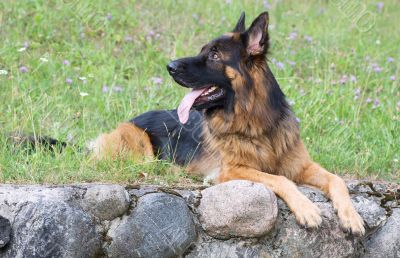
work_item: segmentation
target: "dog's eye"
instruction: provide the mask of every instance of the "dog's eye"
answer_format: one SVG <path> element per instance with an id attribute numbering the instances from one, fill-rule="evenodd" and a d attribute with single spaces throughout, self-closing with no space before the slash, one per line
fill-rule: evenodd
<path id="1" fill-rule="evenodd" d="M 220 58 L 218 53 L 216 52 L 210 52 L 209 55 L 209 59 L 214 60 L 219 60 Z"/>

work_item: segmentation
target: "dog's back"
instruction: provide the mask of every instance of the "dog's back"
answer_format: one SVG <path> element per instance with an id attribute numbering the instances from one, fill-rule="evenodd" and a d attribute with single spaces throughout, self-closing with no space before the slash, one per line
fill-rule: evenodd
<path id="1" fill-rule="evenodd" d="M 188 165 L 193 159 L 197 159 L 199 155 L 201 155 L 203 151 L 202 138 L 202 126 L 203 116 L 199 111 L 191 112 L 188 123 L 184 125 L 179 122 L 177 112 L 176 110 L 163 110 L 159 111 L 150 111 L 140 115 L 132 119 L 131 122 L 138 127 L 143 129 L 149 136 L 156 155 L 161 159 L 172 161 L 179 165 Z"/>

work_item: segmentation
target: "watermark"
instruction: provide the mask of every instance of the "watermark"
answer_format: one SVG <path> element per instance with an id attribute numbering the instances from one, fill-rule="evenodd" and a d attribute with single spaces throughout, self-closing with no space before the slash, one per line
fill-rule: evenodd
<path id="1" fill-rule="evenodd" d="M 196 143 L 197 147 L 189 153 L 187 153 L 187 161 L 191 162 L 198 152 L 202 152 L 208 157 L 209 161 L 214 161 L 217 165 L 220 160 L 219 155 L 215 155 L 213 151 L 207 148 L 207 144 L 205 142 L 205 120 L 205 115 L 198 111 L 190 111 L 190 115 L 188 121 L 184 124 L 181 123 L 175 111 L 164 110 L 170 117 L 171 119 L 175 121 L 175 124 L 180 125 L 176 128 L 173 128 L 172 130 L 180 130 L 171 135 L 171 128 L 165 128 L 169 136 L 175 139 L 170 139 L 170 141 L 175 146 L 171 146 L 170 152 L 172 151 L 174 157 L 177 150 L 180 146 L 181 137 L 187 139 L 188 135 Z M 182 140 L 182 144 L 184 144 L 184 140 Z"/>
<path id="2" fill-rule="evenodd" d="M 376 16 L 373 12 L 366 10 L 366 5 L 357 0 L 333 0 L 332 3 L 337 6 L 341 13 L 343 13 L 350 22 L 361 32 L 366 32 L 370 30 L 375 26 Z"/>
<path id="3" fill-rule="evenodd" d="M 69 9 L 74 17 L 78 20 L 84 25 L 88 27 L 93 30 L 98 30 L 104 27 L 106 18 L 103 13 L 99 13 L 96 9 L 96 2 L 87 1 L 81 0 L 63 0 L 65 7 Z"/>

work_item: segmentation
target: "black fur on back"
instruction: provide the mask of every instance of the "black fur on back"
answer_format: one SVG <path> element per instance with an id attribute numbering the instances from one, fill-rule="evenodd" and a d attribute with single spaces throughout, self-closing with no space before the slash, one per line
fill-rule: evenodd
<path id="1" fill-rule="evenodd" d="M 203 114 L 197 111 L 191 111 L 188 122 L 184 125 L 180 123 L 176 110 L 162 110 L 158 111 L 150 111 L 142 114 L 129 121 L 138 127 L 143 129 L 150 137 L 155 153 L 161 159 L 172 161 L 179 165 L 185 165 L 192 160 L 197 158 L 203 152 L 202 141 L 202 130 Z"/>

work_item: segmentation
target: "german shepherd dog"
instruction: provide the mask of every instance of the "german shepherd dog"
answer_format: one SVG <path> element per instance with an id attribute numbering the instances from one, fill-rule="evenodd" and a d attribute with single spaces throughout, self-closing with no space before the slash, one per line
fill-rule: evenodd
<path id="1" fill-rule="evenodd" d="M 294 214 L 299 224 L 314 228 L 318 227 L 322 222 L 319 208 L 301 193 L 294 183 L 311 185 L 323 191 L 332 201 L 344 230 L 359 235 L 365 234 L 363 220 L 353 207 L 347 188 L 343 180 L 337 176 L 328 172 L 318 164 L 312 161 L 299 135 L 298 123 L 267 63 L 266 56 L 269 46 L 269 36 L 268 32 L 269 16 L 265 11 L 259 15 L 246 31 L 244 12 L 241 16 L 232 32 L 227 33 L 205 44 L 197 56 L 183 58 L 170 62 L 167 66 L 168 72 L 178 84 L 191 90 L 183 99 L 177 110 L 147 112 L 121 125 L 110 133 L 100 135 L 92 144 L 93 156 L 98 159 L 113 157 L 120 155 L 156 157 L 170 160 L 179 165 L 186 166 L 189 172 L 196 172 L 204 174 L 217 173 L 216 182 L 222 182 L 239 179 L 261 183 L 275 192 L 280 198 L 284 200 Z"/>

